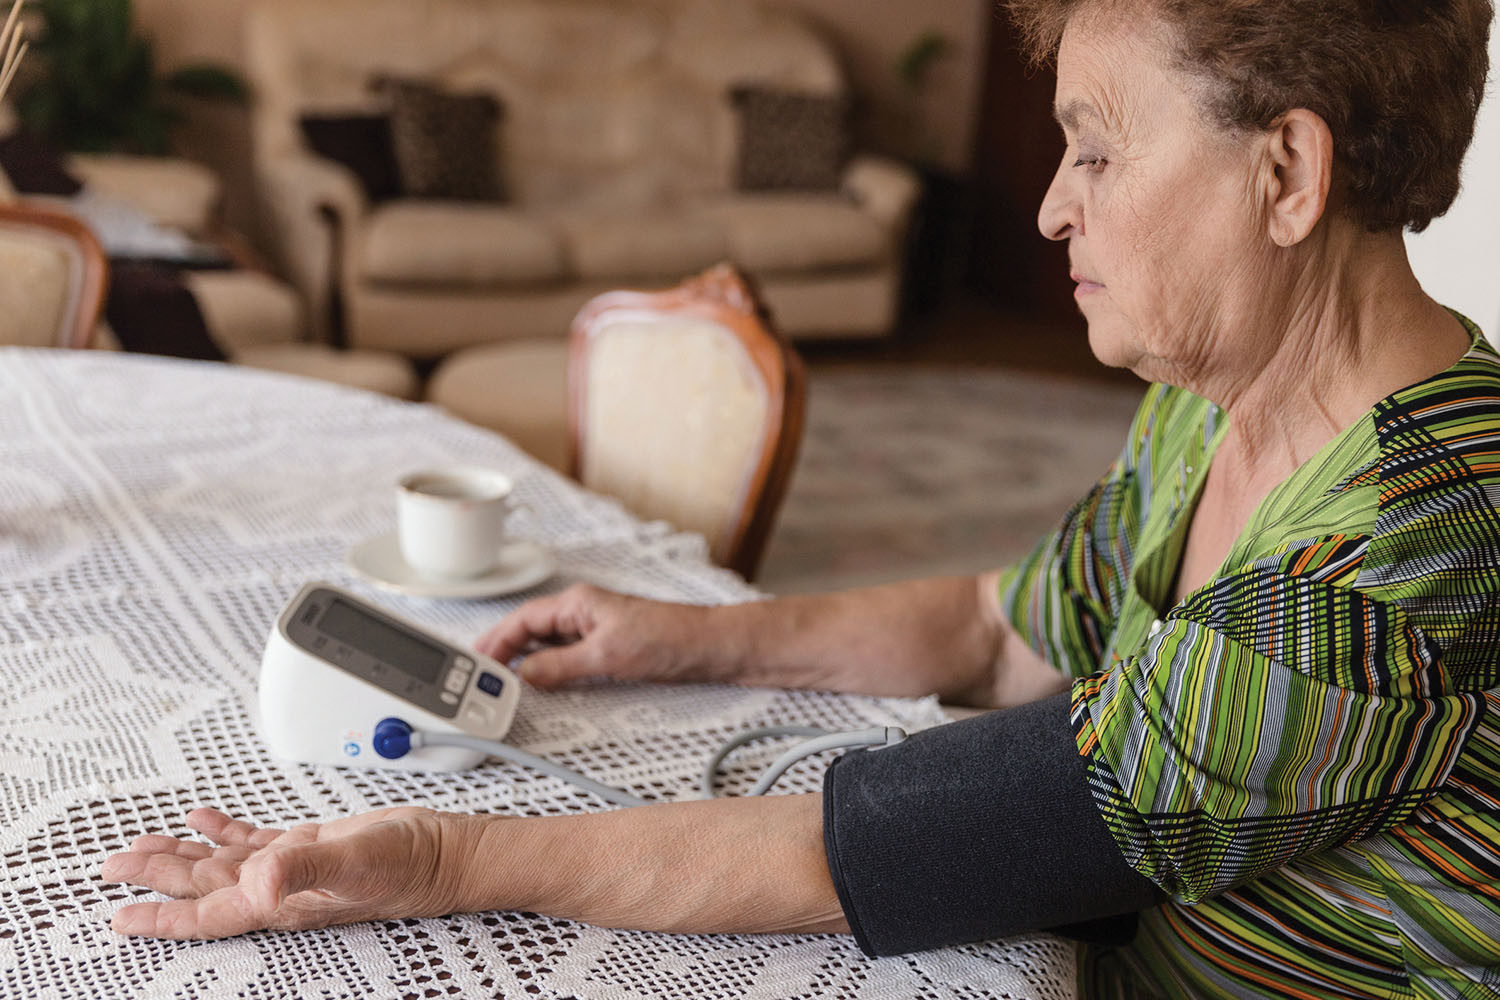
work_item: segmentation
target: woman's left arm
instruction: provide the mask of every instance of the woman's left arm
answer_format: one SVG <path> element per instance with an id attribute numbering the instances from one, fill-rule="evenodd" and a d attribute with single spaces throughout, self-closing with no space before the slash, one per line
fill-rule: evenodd
<path id="1" fill-rule="evenodd" d="M 206 808 L 190 814 L 188 823 L 219 846 L 161 836 L 145 836 L 103 865 L 104 879 L 144 886 L 177 898 L 125 906 L 112 919 L 121 934 L 200 939 L 225 937 L 260 929 L 301 929 L 365 920 L 495 910 L 525 910 L 607 926 L 679 932 L 847 932 L 824 853 L 821 796 L 813 794 L 666 804 L 592 814 L 538 818 L 451 814 L 416 808 L 391 809 L 283 831 L 256 828 Z"/>

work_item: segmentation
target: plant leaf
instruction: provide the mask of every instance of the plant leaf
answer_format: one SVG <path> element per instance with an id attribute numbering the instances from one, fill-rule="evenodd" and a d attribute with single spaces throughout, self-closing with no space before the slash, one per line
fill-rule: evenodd
<path id="1" fill-rule="evenodd" d="M 227 101 L 241 105 L 249 104 L 250 89 L 239 75 L 226 67 L 209 63 L 197 63 L 183 66 L 166 75 L 162 81 L 164 88 L 173 93 L 189 97 Z"/>

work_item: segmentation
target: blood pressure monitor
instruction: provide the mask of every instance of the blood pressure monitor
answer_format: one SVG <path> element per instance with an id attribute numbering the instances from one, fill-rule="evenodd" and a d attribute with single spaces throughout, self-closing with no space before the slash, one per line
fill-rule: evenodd
<path id="1" fill-rule="evenodd" d="M 489 755 L 557 777 L 616 805 L 637 806 L 647 801 L 501 741 L 511 724 L 519 698 L 520 682 L 506 667 L 471 650 L 457 647 L 329 583 L 306 585 L 279 616 L 270 634 L 261 667 L 259 707 L 261 735 L 276 755 L 299 762 L 421 771 L 461 770 L 475 767 Z M 789 766 L 809 755 L 835 749 L 888 746 L 905 739 L 904 731 L 890 726 L 834 734 L 813 727 L 779 726 L 747 731 L 728 740 L 709 761 L 698 781 L 702 797 L 713 798 L 716 768 L 735 748 L 754 740 L 792 736 L 809 738 L 774 760 L 747 794 L 762 795 Z"/>
<path id="2" fill-rule="evenodd" d="M 459 733 L 496 742 L 508 731 L 519 699 L 519 681 L 506 667 L 473 651 L 457 647 L 329 583 L 312 583 L 304 587 L 282 612 L 271 631 L 262 662 L 259 697 L 260 727 L 264 739 L 276 755 L 301 762 L 414 770 L 456 770 L 474 767 L 487 755 L 481 750 L 452 746 L 421 745 L 394 759 L 376 752 L 378 725 L 393 715 L 430 734 Z"/>

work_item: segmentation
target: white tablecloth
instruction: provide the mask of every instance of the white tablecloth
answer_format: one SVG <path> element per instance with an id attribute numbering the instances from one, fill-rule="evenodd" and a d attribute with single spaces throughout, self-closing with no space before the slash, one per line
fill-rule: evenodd
<path id="1" fill-rule="evenodd" d="M 487 464 L 513 474 L 528 510 L 516 529 L 554 548 L 562 571 L 536 594 L 582 580 L 646 595 L 709 603 L 755 597 L 737 577 L 707 565 L 701 540 L 642 523 L 543 468 L 501 439 L 426 408 L 287 376 L 222 366 L 126 356 L 0 348 L 0 996 L 33 998 L 678 997 L 1062 998 L 1072 995 L 1072 948 L 1047 936 L 870 961 L 847 936 L 675 936 L 606 930 L 528 914 L 500 913 L 379 922 L 301 933 L 258 933 L 226 941 L 184 943 L 116 937 L 107 926 L 112 912 L 147 892 L 99 882 L 99 863 L 144 832 L 183 831 L 182 816 L 200 804 L 278 826 L 405 802 L 446 809 L 558 815 L 603 807 L 560 782 L 493 762 L 466 773 L 421 775 L 288 764 L 271 758 L 256 736 L 252 712 L 260 652 L 275 614 L 304 581 L 321 578 L 353 588 L 457 641 L 468 641 L 522 598 L 476 602 L 407 600 L 373 591 L 344 567 L 348 547 L 392 526 L 394 478 L 407 469 L 451 462 Z M 943 721 L 935 703 L 730 688 L 598 686 L 560 693 L 525 692 L 509 740 L 604 780 L 662 800 L 689 795 L 702 760 L 727 734 L 756 725 L 803 723 L 842 728 L 882 724 L 919 728 Z M 778 790 L 816 790 L 825 761 L 802 764 Z M 746 773 L 769 760 L 776 747 L 741 756 Z"/>

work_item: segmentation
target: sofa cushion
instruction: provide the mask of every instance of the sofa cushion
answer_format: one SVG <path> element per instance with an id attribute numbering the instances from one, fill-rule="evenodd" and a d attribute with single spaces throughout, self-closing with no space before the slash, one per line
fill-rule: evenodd
<path id="1" fill-rule="evenodd" d="M 705 206 L 704 213 L 724 227 L 733 261 L 751 274 L 851 268 L 879 263 L 891 254 L 890 236 L 875 220 L 838 194 L 792 193 L 747 193 L 725 196 Z"/>
<path id="2" fill-rule="evenodd" d="M 247 347 L 269 344 L 283 344 L 301 340 L 304 333 L 304 314 L 301 300 L 290 287 L 268 274 L 253 270 L 229 269 L 225 270 L 189 270 L 180 273 L 181 283 L 191 292 L 214 343 L 229 356 Z"/>
<path id="3" fill-rule="evenodd" d="M 251 367 L 314 378 L 410 400 L 417 398 L 420 383 L 411 362 L 401 356 L 381 351 L 336 349 L 327 345 L 308 343 L 258 344 L 245 347 L 232 353 L 233 362 Z"/>
<path id="4" fill-rule="evenodd" d="M 565 235 L 574 274 L 583 279 L 617 279 L 622 281 L 667 279 L 676 280 L 727 258 L 730 248 L 722 226 L 716 221 L 698 214 L 665 211 L 641 216 L 576 212 L 557 217 L 557 224 Z"/>
<path id="5" fill-rule="evenodd" d="M 559 231 L 544 219 L 515 208 L 485 204 L 399 200 L 373 210 L 361 233 L 358 262 L 360 276 L 369 281 L 403 284 L 465 286 L 524 285 L 558 280 L 567 276 L 565 248 Z"/>

